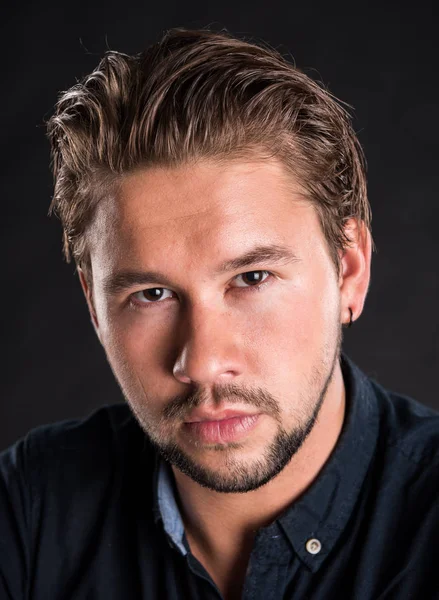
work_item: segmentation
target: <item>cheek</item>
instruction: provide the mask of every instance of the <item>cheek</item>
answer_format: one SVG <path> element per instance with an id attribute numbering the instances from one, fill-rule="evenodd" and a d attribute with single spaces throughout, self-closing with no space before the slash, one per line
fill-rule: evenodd
<path id="1" fill-rule="evenodd" d="M 124 319 L 122 321 L 108 326 L 103 343 L 108 361 L 117 381 L 133 411 L 145 427 L 149 428 L 159 417 L 163 407 L 161 398 L 165 398 L 173 393 L 172 388 L 168 389 L 167 383 L 168 379 L 162 375 L 164 370 L 159 351 L 160 345 L 155 332 L 139 325 L 133 326 L 133 321 Z"/>
<path id="2" fill-rule="evenodd" d="M 170 314 L 155 319 L 141 312 L 127 310 L 124 315 L 108 319 L 103 342 L 110 363 L 120 379 L 137 378 L 143 383 L 151 395 L 155 396 L 154 383 L 162 376 L 169 375 L 168 369 L 172 355 L 172 340 L 176 337 L 171 334 L 176 328 L 175 318 Z M 162 380 L 157 385 L 163 394 Z"/>
<path id="3" fill-rule="evenodd" d="M 246 312 L 243 317 L 246 345 L 258 359 L 258 370 L 266 368 L 266 375 L 285 369 L 285 365 L 294 363 L 295 367 L 294 372 L 305 372 L 310 362 L 321 353 L 322 347 L 330 344 L 334 335 L 334 327 L 337 317 L 338 288 L 334 279 L 324 272 L 319 277 L 317 273 L 312 277 L 299 277 L 293 282 L 281 283 L 278 291 L 267 302 L 254 304 L 254 309 Z"/>
<path id="4" fill-rule="evenodd" d="M 257 320 L 258 326 L 252 329 L 252 333 L 248 337 L 248 342 L 258 359 L 257 369 L 260 374 L 275 381 L 279 381 L 279 371 L 291 377 L 291 364 L 295 365 L 294 373 L 301 370 L 297 369 L 304 356 L 308 355 L 310 346 L 315 341 L 311 331 L 311 323 L 312 319 L 308 305 L 296 294 L 277 302 L 277 306 L 258 314 Z"/>

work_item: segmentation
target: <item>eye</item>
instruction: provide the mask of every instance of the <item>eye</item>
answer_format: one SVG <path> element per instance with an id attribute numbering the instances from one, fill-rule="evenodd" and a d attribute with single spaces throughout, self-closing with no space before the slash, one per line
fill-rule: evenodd
<path id="1" fill-rule="evenodd" d="M 173 292 L 166 288 L 162 288 L 159 287 L 155 288 L 151 288 L 142 290 L 131 295 L 137 303 L 144 304 L 153 303 L 173 297 Z"/>
<path id="2" fill-rule="evenodd" d="M 235 282 L 242 282 L 233 287 L 257 287 L 267 279 L 270 275 L 269 271 L 261 270 L 256 270 L 244 273 L 243 273 L 235 277 Z"/>

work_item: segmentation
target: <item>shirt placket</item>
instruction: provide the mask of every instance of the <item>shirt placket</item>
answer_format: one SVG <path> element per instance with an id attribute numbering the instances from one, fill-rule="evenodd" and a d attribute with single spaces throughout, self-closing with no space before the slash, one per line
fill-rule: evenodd
<path id="1" fill-rule="evenodd" d="M 293 570 L 298 568 L 298 561 L 294 556 L 292 548 L 278 524 L 274 523 L 269 527 L 259 531 L 256 536 L 254 546 L 250 557 L 243 589 L 242 600 L 266 600 L 270 598 L 283 598 L 283 593 L 285 589 L 287 579 L 291 577 Z"/>

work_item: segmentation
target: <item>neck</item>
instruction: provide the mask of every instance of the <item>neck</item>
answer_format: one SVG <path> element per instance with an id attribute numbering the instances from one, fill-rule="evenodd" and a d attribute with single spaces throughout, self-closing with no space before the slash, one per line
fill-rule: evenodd
<path id="1" fill-rule="evenodd" d="M 204 488 L 173 467 L 185 531 L 193 553 L 196 547 L 199 554 L 216 560 L 221 556 L 238 556 L 244 552 L 250 553 L 253 539 L 258 529 L 267 525 L 271 522 L 293 502 L 298 499 L 316 478 L 335 447 L 343 425 L 345 410 L 345 390 L 341 368 L 338 362 L 314 427 L 301 447 L 281 473 L 268 483 L 260 488 L 244 494 L 228 494 L 220 493 Z"/>

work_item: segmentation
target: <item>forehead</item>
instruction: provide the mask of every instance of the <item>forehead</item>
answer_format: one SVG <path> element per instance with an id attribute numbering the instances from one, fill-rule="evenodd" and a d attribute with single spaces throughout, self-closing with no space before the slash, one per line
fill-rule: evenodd
<path id="1" fill-rule="evenodd" d="M 172 260 L 172 257 L 187 255 L 201 263 L 203 258 L 208 262 L 221 253 L 221 259 L 233 258 L 234 253 L 245 251 L 255 245 L 289 242 L 293 229 L 296 236 L 309 237 L 310 227 L 319 229 L 316 212 L 295 180 L 277 160 L 257 160 L 217 162 L 205 160 L 177 167 L 153 167 L 137 171 L 124 178 L 117 193 L 99 203 L 89 235 L 92 262 L 105 262 L 106 270 L 146 260 Z"/>

